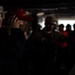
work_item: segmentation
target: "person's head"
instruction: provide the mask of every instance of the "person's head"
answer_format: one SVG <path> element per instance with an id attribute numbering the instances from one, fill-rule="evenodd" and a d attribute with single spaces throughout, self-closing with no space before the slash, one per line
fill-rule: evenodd
<path id="1" fill-rule="evenodd" d="M 55 21 L 54 17 L 50 16 L 47 16 L 45 19 L 45 27 L 49 30 L 54 30 L 56 27 L 56 19 Z"/>
<path id="2" fill-rule="evenodd" d="M 67 23 L 66 30 L 71 31 L 71 26 L 72 25 L 68 24 Z"/>
<path id="3" fill-rule="evenodd" d="M 61 24 L 59 26 L 59 31 L 63 31 L 64 30 L 64 26 L 65 25 Z"/>
<path id="4" fill-rule="evenodd" d="M 30 22 L 34 19 L 25 11 L 23 10 L 25 9 L 19 8 L 16 9 L 12 11 L 11 12 L 11 17 L 10 15 L 8 19 L 9 23 L 9 28 L 16 27 L 14 28 L 19 28 L 23 31 L 25 31 L 29 21 Z M 13 27 L 13 25 L 14 25 L 14 26 Z"/>
<path id="5" fill-rule="evenodd" d="M 73 25 L 74 31 L 75 29 L 75 22 Z"/>

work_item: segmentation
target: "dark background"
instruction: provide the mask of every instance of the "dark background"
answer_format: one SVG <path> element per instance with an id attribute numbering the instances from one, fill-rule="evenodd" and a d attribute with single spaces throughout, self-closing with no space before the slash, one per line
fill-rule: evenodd
<path id="1" fill-rule="evenodd" d="M 46 10 L 46 13 L 51 13 L 49 12 L 56 13 L 71 13 L 68 15 L 72 14 L 70 15 L 75 14 L 75 1 L 73 0 L 0 0 L 0 5 L 2 5 L 3 6 L 5 10 L 9 11 L 12 10 L 17 7 L 21 7 L 28 10 L 28 9 L 32 11 L 35 11 L 33 10 L 38 11 L 36 10 L 40 11 L 44 11 L 45 12 Z"/>
<path id="2" fill-rule="evenodd" d="M 62 7 L 75 8 L 75 1 L 73 0 L 68 1 L 70 0 L 0 0 L 0 5 L 3 5 L 6 9 L 10 9 L 16 6 L 16 7 L 19 6 L 26 8 L 30 8 L 28 9 L 33 8 L 57 8 Z"/>

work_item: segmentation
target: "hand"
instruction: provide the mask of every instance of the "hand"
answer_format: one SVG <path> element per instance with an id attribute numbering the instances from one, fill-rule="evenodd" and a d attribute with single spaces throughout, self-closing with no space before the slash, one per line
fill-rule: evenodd
<path id="1" fill-rule="evenodd" d="M 10 29 L 13 28 L 19 28 L 19 27 L 21 23 L 21 22 L 18 18 L 18 17 L 13 16 L 12 21 L 11 19 Z"/>

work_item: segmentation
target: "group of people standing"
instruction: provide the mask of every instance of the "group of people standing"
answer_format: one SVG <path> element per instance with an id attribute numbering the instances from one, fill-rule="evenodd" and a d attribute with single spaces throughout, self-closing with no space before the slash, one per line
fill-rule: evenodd
<path id="1" fill-rule="evenodd" d="M 27 34 L 29 34 L 31 29 L 27 26 L 29 21 L 30 22 L 34 22 L 36 20 L 27 15 L 23 9 L 19 8 L 20 9 L 16 9 L 11 16 L 3 21 L 3 25 L 0 29 L 0 70 L 1 68 L 0 73 L 3 75 L 21 75 L 25 74 L 27 75 L 31 75 L 35 74 L 36 75 L 40 74 L 45 75 L 64 75 L 62 74 L 67 75 L 68 71 L 67 73 L 65 69 L 65 71 L 60 73 L 61 70 L 60 70 L 63 66 L 65 67 L 65 64 L 70 64 L 66 66 L 67 67 L 69 67 L 71 63 L 72 65 L 72 59 L 71 62 L 70 63 L 69 58 L 71 59 L 69 56 L 68 58 L 69 54 L 66 54 L 68 50 L 68 42 L 65 40 L 69 38 L 67 37 L 66 37 L 61 33 L 58 31 L 56 31 L 56 24 L 57 24 L 55 19 L 51 16 L 47 16 L 45 19 L 45 27 L 41 31 L 40 28 L 36 26 L 37 24 L 36 25 L 32 25 L 32 29 L 35 28 L 35 30 L 33 30 L 32 35 L 31 33 L 28 37 Z M 26 33 L 27 28 L 28 28 L 28 33 Z M 70 48 L 72 49 L 71 46 Z M 34 27 L 35 26 L 37 27 Z"/>

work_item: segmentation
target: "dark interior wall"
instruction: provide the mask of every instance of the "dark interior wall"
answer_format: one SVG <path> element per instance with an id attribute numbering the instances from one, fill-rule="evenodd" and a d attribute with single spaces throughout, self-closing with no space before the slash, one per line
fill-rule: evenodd
<path id="1" fill-rule="evenodd" d="M 13 8 L 14 7 L 20 6 L 26 8 L 50 8 L 63 7 L 68 7 L 75 6 L 75 1 L 73 0 L 0 0 L 0 4 L 3 5 L 4 5 L 5 8 L 9 9 Z M 11 7 L 12 8 L 10 8 L 10 7 Z"/>

